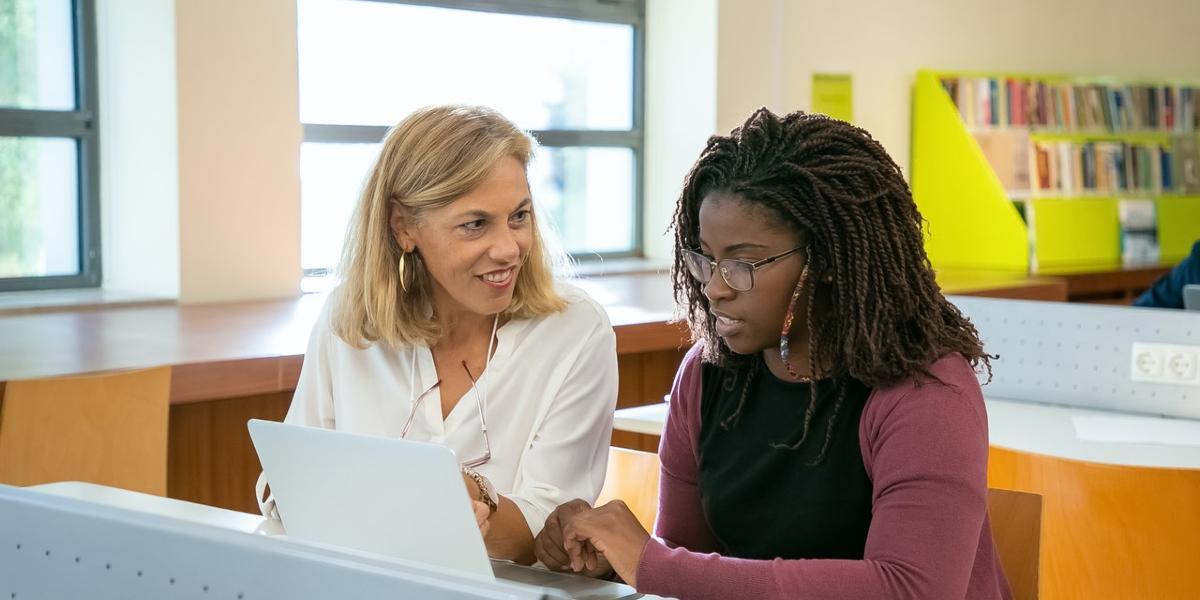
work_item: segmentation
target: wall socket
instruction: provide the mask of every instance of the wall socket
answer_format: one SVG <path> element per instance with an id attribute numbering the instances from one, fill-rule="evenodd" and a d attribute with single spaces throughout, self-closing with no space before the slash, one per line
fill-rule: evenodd
<path id="1" fill-rule="evenodd" d="M 1134 342 L 1132 346 L 1131 361 L 1131 380 L 1135 382 L 1148 382 L 1200 386 L 1200 346 L 1190 346 Z"/>

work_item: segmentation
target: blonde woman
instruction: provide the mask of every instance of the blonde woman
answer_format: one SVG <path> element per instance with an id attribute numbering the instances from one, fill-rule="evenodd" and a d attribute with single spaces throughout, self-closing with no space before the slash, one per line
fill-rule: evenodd
<path id="1" fill-rule="evenodd" d="M 359 201 L 340 265 L 342 280 L 312 333 L 299 382 L 285 422 L 446 444 L 464 465 L 464 480 L 475 501 L 477 516 L 489 555 L 528 564 L 534 561 L 533 540 L 554 507 L 573 498 L 595 499 L 603 482 L 617 389 L 616 339 L 603 309 L 580 289 L 554 280 L 551 255 L 540 234 L 525 172 L 534 150 L 531 138 L 494 110 L 481 107 L 441 106 L 417 110 L 389 132 Z M 403 477 L 402 473 L 380 473 L 379 477 Z"/>

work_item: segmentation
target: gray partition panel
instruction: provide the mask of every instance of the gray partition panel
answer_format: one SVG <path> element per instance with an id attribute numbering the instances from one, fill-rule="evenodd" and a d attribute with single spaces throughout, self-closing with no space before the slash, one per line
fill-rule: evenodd
<path id="1" fill-rule="evenodd" d="M 274 538 L 238 532 L 46 494 L 0 484 L 0 600 L 87 598 L 92 599 L 159 599 L 232 600 L 346 598 L 394 600 L 398 598 L 531 600 L 544 597 L 538 588 L 502 582 L 487 584 L 408 567 L 362 563 L 344 554 Z"/>
<path id="2" fill-rule="evenodd" d="M 1170 344 L 1200 347 L 1200 313 L 1182 311 L 1050 302 L 1022 301 L 956 296 L 950 298 L 976 325 L 990 354 L 1000 355 L 993 363 L 993 381 L 984 387 L 984 394 L 989 397 L 1200 419 L 1200 387 L 1192 385 L 1135 382 L 1130 378 L 1133 342 Z"/>

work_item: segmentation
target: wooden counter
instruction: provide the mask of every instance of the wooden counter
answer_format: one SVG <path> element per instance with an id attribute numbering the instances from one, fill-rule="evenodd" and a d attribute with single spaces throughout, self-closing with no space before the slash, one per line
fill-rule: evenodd
<path id="1" fill-rule="evenodd" d="M 47 377 L 162 365 L 173 366 L 172 404 L 294 390 L 310 331 L 325 300 L 325 295 L 309 294 L 294 299 L 226 304 L 139 307 L 26 314 L 0 316 L 0 381 Z M 628 276 L 598 284 L 592 279 L 581 283 L 607 309 L 616 332 L 618 354 L 633 354 L 681 347 L 686 341 L 686 327 L 671 323 L 673 304 L 665 277 Z"/>
<path id="2" fill-rule="evenodd" d="M 1044 271 L 1041 276 L 1062 280 L 1067 285 L 1067 300 L 1073 302 L 1087 302 L 1128 305 L 1164 275 L 1171 270 L 1172 265 L 1157 265 L 1155 266 L 1129 267 L 1114 266 L 1089 268 L 1075 268 L 1068 271 Z"/>
<path id="3" fill-rule="evenodd" d="M 996 298 L 1066 302 L 1068 299 L 1068 287 L 1063 279 L 1052 277 L 1032 277 L 1017 273 L 986 271 L 943 270 L 936 273 L 937 281 L 943 293 L 949 295 L 982 296 Z"/>

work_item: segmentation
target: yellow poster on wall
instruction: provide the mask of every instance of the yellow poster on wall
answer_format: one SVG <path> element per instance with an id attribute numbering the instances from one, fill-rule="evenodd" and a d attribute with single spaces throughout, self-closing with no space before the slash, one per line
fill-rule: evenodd
<path id="1" fill-rule="evenodd" d="M 812 83 L 812 112 L 824 114 L 834 118 L 853 123 L 853 88 L 851 75 L 845 74 L 814 73 Z"/>

